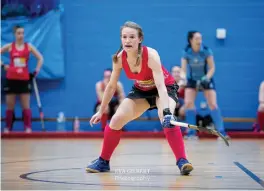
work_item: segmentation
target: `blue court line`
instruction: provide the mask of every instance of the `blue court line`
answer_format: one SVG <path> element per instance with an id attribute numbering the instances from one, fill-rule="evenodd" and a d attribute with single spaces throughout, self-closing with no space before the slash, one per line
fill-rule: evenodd
<path id="1" fill-rule="evenodd" d="M 257 176 L 252 172 L 245 167 L 240 163 L 238 162 L 234 162 L 235 166 L 236 165 L 243 171 L 251 178 L 259 184 L 264 188 L 264 181 Z"/>

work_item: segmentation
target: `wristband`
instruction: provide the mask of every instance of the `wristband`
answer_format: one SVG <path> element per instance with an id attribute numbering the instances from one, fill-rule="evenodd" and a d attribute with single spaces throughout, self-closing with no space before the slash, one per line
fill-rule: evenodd
<path id="1" fill-rule="evenodd" d="M 165 108 L 163 111 L 163 115 L 165 116 L 166 115 L 172 115 L 169 108 Z"/>

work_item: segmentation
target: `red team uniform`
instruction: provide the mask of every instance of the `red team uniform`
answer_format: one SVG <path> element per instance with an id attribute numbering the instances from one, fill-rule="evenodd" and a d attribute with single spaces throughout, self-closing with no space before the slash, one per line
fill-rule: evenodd
<path id="1" fill-rule="evenodd" d="M 7 80 L 5 85 L 4 90 L 6 94 L 15 94 L 30 93 L 31 91 L 31 86 L 29 82 L 30 78 L 30 76 L 28 68 L 28 63 L 30 52 L 30 48 L 28 44 L 24 42 L 24 49 L 22 50 L 18 50 L 15 45 L 15 43 L 11 43 L 10 59 L 10 63 L 6 76 Z"/>
<path id="2" fill-rule="evenodd" d="M 4 92 L 7 94 L 13 94 L 17 95 L 22 94 L 26 94 L 31 92 L 30 76 L 28 68 L 28 62 L 30 54 L 30 48 L 28 44 L 29 43 L 24 43 L 24 49 L 20 50 L 17 49 L 14 42 L 11 44 L 10 59 L 10 63 L 6 76 L 7 79 L 4 88 Z M 31 128 L 31 110 L 29 109 L 24 109 L 23 112 L 24 124 L 24 128 Z M 6 124 L 7 128 L 11 130 L 14 119 L 14 111 L 12 110 L 6 110 Z"/>
<path id="3" fill-rule="evenodd" d="M 132 99 L 141 98 L 146 98 L 151 108 L 152 109 L 156 108 L 156 98 L 158 95 L 158 91 L 157 91 L 153 76 L 152 71 L 148 66 L 148 50 L 146 46 L 143 46 L 142 59 L 142 65 L 140 73 L 136 74 L 131 72 L 127 62 L 127 55 L 125 51 L 122 52 L 122 66 L 126 74 L 129 79 L 135 80 L 135 82 L 131 92 L 129 93 L 127 97 Z M 168 91 L 168 95 L 177 102 L 178 102 L 177 94 L 178 86 L 173 78 L 170 73 L 166 70 L 164 66 L 162 66 L 162 68 L 164 76 L 165 84 L 167 88 Z"/>
<path id="4" fill-rule="evenodd" d="M 138 73 L 131 73 L 127 60 L 127 54 L 124 50 L 122 53 L 122 66 L 126 74 L 129 79 L 135 80 L 134 86 L 130 92 L 126 97 L 133 100 L 136 99 L 146 99 L 150 105 L 149 109 L 153 109 L 157 108 L 156 103 L 156 98 L 159 96 L 157 88 L 155 84 L 153 76 L 152 71 L 148 66 L 148 48 L 143 45 L 142 60 L 141 71 Z M 109 162 L 113 152 L 119 143 L 121 136 L 121 130 L 114 130 L 109 127 L 109 125 L 106 125 L 104 133 L 104 139 L 102 151 L 100 157 L 91 164 L 87 166 L 86 171 L 91 172 L 105 172 L 110 170 Z M 181 173 L 185 175 L 189 174 L 192 169 L 186 158 L 185 148 L 180 128 L 170 125 L 163 128 L 166 138 L 175 156 L 177 163 L 176 163 L 181 171 Z M 167 89 L 168 95 L 170 97 L 177 103 L 178 101 L 177 94 L 178 86 L 173 78 L 169 72 L 162 66 L 164 77 L 165 84 Z"/>
<path id="5" fill-rule="evenodd" d="M 17 50 L 14 42 L 11 46 L 12 47 L 10 53 L 10 58 L 11 60 L 9 68 L 7 72 L 7 79 L 14 80 L 29 80 L 30 76 L 29 75 L 28 66 L 28 62 L 30 53 L 30 49 L 28 44 L 26 43 L 24 43 L 24 49 L 22 50 Z"/>
<path id="6" fill-rule="evenodd" d="M 143 46 L 142 59 L 141 71 L 138 73 L 132 73 L 127 62 L 127 54 L 124 50 L 122 53 L 122 66 L 126 74 L 129 79 L 135 80 L 134 86 L 130 92 L 126 97 L 133 100 L 136 99 L 146 99 L 150 105 L 149 109 L 153 109 L 157 108 L 156 103 L 156 98 L 159 96 L 157 88 L 155 84 L 153 76 L 152 71 L 148 66 L 148 48 L 145 46 Z M 104 139 L 103 148 L 100 157 L 85 169 L 89 172 L 105 172 L 110 170 L 109 162 L 112 154 L 119 143 L 121 135 L 121 130 L 112 130 L 107 124 L 104 133 Z M 188 174 L 191 170 L 189 165 L 187 168 L 187 163 L 189 164 L 186 158 L 185 148 L 180 128 L 178 127 L 171 126 L 163 128 L 166 138 L 175 156 L 177 163 L 176 163 L 181 171 L 182 174 Z M 177 95 L 178 87 L 174 79 L 168 71 L 162 66 L 164 77 L 165 84 L 167 89 L 168 95 L 170 97 L 177 103 L 178 101 Z"/>

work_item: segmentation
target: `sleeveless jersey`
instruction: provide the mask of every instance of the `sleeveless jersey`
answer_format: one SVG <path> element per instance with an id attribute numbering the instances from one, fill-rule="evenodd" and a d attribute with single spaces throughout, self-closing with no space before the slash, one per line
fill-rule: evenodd
<path id="1" fill-rule="evenodd" d="M 8 70 L 7 71 L 7 79 L 16 80 L 29 80 L 30 76 L 29 75 L 28 66 L 28 62 L 30 53 L 30 49 L 28 44 L 26 43 L 24 43 L 24 49 L 22 50 L 17 50 L 14 41 L 11 45 L 10 58 L 10 65 Z"/>
<path id="2" fill-rule="evenodd" d="M 211 49 L 203 45 L 201 45 L 199 52 L 194 52 L 190 46 L 188 46 L 184 49 L 183 54 L 183 58 L 185 58 L 186 59 L 188 64 L 187 67 L 187 78 L 189 79 L 196 80 L 200 80 L 203 76 L 207 74 L 207 59 L 208 57 L 213 55 L 213 53 Z"/>
<path id="3" fill-rule="evenodd" d="M 128 64 L 127 59 L 127 54 L 124 50 L 122 53 L 122 66 L 126 74 L 129 79 L 135 80 L 134 86 L 139 89 L 143 91 L 146 91 L 151 90 L 156 88 L 156 87 L 153 76 L 152 71 L 153 70 L 148 67 L 148 50 L 146 46 L 143 46 L 142 61 L 141 71 L 138 73 L 137 74 L 132 72 L 131 71 Z M 165 85 L 171 85 L 175 83 L 175 81 L 171 75 L 165 68 L 162 64 L 162 69 L 164 77 Z"/>

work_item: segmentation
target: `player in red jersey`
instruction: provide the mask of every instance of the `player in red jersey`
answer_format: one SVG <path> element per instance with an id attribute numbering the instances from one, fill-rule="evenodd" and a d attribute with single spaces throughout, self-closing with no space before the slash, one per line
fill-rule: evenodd
<path id="1" fill-rule="evenodd" d="M 178 86 L 173 78 L 167 70 L 162 66 L 158 52 L 150 47 L 142 46 L 143 36 L 144 38 L 143 32 L 140 26 L 133 22 L 126 22 L 121 28 L 121 47 L 113 57 L 113 72 L 110 81 L 107 86 L 104 94 L 100 110 L 91 118 L 90 123 L 91 125 L 99 122 L 110 101 L 116 90 L 118 80 L 122 69 L 123 69 L 129 79 L 135 80 L 135 83 L 128 95 L 119 106 L 116 112 L 112 118 L 109 125 L 105 126 L 103 146 L 100 157 L 91 164 L 86 167 L 86 172 L 105 172 L 110 171 L 110 167 L 109 162 L 112 154 L 120 141 L 122 127 L 129 122 L 143 114 L 147 109 L 158 109 L 158 114 L 168 142 L 176 158 L 177 163 L 182 175 L 187 175 L 191 172 L 193 168 L 186 158 L 185 149 L 180 127 L 174 126 L 170 124 L 170 120 L 175 120 L 172 114 L 174 112 L 177 101 L 177 95 Z"/>
<path id="2" fill-rule="evenodd" d="M 122 101 L 125 97 L 125 95 L 122 83 L 120 82 L 118 82 L 116 91 L 113 96 L 113 97 L 109 103 L 107 108 L 104 114 L 102 115 L 101 120 L 102 129 L 103 131 L 107 123 L 107 120 L 111 119 L 114 114 L 115 113 L 118 106 Z M 94 108 L 94 113 L 96 113 L 100 108 L 104 92 L 107 85 L 109 83 L 112 72 L 112 69 L 109 68 L 104 70 L 104 75 L 103 80 L 101 80 L 96 83 L 96 87 L 97 101 Z"/>
<path id="3" fill-rule="evenodd" d="M 1 49 L 1 54 L 5 52 L 10 52 L 10 64 L 6 65 L 1 62 L 1 66 L 7 71 L 6 78 L 6 82 L 4 87 L 4 91 L 6 95 L 6 102 L 7 106 L 6 115 L 6 126 L 4 131 L 7 132 L 11 131 L 14 118 L 14 110 L 16 98 L 16 95 L 19 95 L 22 109 L 23 109 L 23 113 L 24 127 L 27 132 L 31 132 L 31 121 L 30 98 L 31 87 L 30 80 L 30 74 L 28 70 L 28 62 L 31 51 L 38 61 L 37 66 L 33 74 L 35 77 L 41 68 L 43 61 L 43 57 L 35 47 L 31 44 L 24 42 L 24 28 L 20 26 L 15 26 L 14 28 L 15 42 L 8 44 L 4 45 Z"/>

